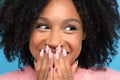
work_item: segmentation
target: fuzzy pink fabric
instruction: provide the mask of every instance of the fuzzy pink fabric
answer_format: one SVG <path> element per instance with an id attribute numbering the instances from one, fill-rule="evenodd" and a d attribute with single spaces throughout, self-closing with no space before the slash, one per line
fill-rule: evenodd
<path id="1" fill-rule="evenodd" d="M 89 69 L 79 68 L 75 75 L 74 74 L 75 80 L 120 80 L 120 72 L 113 70 L 109 68 L 106 68 L 106 71 L 101 71 L 103 70 L 97 71 Z M 24 69 L 24 71 L 18 70 L 11 72 L 10 72 L 0 75 L 0 80 L 36 80 L 35 72 L 34 71 L 30 66 L 26 66 Z"/>

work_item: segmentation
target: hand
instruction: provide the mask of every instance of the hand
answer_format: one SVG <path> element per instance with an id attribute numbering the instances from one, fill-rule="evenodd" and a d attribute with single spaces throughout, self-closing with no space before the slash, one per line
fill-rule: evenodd
<path id="1" fill-rule="evenodd" d="M 51 73 L 50 72 L 50 65 L 53 65 L 53 60 L 51 51 L 46 50 L 48 51 L 42 49 L 40 53 L 40 55 L 36 61 L 34 62 L 36 75 L 37 75 L 37 80 L 53 80 L 53 76 L 52 78 L 53 74 Z M 49 54 L 49 55 L 48 56 L 48 54 Z M 51 58 L 51 59 L 50 60 L 50 58 Z"/>
<path id="2" fill-rule="evenodd" d="M 74 75 L 77 69 L 78 61 L 74 62 L 72 65 L 71 67 L 71 65 L 69 61 L 68 61 L 66 57 L 67 57 L 67 54 L 65 49 L 63 49 L 63 50 L 60 54 L 59 51 L 56 51 L 56 55 L 55 53 L 54 58 L 55 64 L 54 62 L 55 67 L 51 70 L 54 70 L 52 71 L 54 75 L 53 76 L 54 80 L 74 80 Z"/>
<path id="3" fill-rule="evenodd" d="M 67 54 L 66 55 L 66 51 L 67 50 L 63 49 L 62 53 L 59 48 L 56 52 L 57 53 L 53 55 L 50 49 L 49 48 L 49 51 L 47 47 L 45 51 L 43 50 L 41 50 L 40 55 L 40 56 L 35 63 L 35 69 L 37 76 L 37 80 L 73 80 L 74 78 L 73 74 L 74 75 L 75 74 L 77 67 L 78 62 L 77 61 L 72 64 L 72 67 L 68 60 L 66 60 Z"/>

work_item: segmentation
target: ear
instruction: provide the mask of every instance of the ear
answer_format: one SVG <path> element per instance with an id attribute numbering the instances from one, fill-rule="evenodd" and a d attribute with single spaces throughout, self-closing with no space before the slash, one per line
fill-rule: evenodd
<path id="1" fill-rule="evenodd" d="M 86 33 L 83 33 L 83 37 L 82 40 L 85 40 L 86 36 Z"/>

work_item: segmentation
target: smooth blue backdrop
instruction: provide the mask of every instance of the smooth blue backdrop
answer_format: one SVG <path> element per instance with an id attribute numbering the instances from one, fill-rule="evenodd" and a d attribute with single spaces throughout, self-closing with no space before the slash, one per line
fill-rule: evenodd
<path id="1" fill-rule="evenodd" d="M 17 63 L 18 64 L 17 60 L 15 60 L 15 61 L 11 63 L 7 62 L 7 59 L 6 61 L 4 54 L 3 56 L 3 51 L 4 50 L 0 49 L 0 74 L 14 70 L 18 69 L 17 65 L 18 67 Z M 118 55 L 114 57 L 112 62 L 109 67 L 116 70 L 120 71 L 120 39 L 118 44 L 119 46 L 118 51 Z M 117 0 L 119 4 L 119 13 L 120 11 L 120 0 Z M 0 2 L 4 1 L 5 0 L 0 0 Z"/>

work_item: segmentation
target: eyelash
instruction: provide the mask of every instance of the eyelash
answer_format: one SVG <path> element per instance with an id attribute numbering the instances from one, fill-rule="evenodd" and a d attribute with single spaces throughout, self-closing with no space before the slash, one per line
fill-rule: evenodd
<path id="1" fill-rule="evenodd" d="M 69 31 L 72 31 L 77 30 L 76 26 L 72 25 L 68 25 L 63 29 L 67 29 L 68 27 Z"/>
<path id="2" fill-rule="evenodd" d="M 49 26 L 46 24 L 39 24 L 37 27 L 37 28 L 42 29 L 49 29 Z"/>
<path id="3" fill-rule="evenodd" d="M 70 24 L 70 25 L 65 26 L 64 29 L 66 31 L 73 31 L 77 30 L 77 27 L 73 25 Z M 43 30 L 47 30 L 51 28 L 46 24 L 42 24 L 42 23 L 38 25 L 37 28 Z"/>

